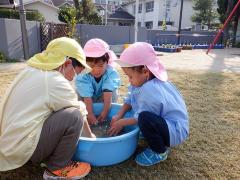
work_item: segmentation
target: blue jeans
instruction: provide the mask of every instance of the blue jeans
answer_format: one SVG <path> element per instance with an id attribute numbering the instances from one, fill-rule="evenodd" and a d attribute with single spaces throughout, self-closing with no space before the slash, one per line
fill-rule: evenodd
<path id="1" fill-rule="evenodd" d="M 163 153 L 166 151 L 166 147 L 168 147 L 170 146 L 170 142 L 169 131 L 168 126 L 165 120 L 161 117 L 150 112 L 144 111 L 140 113 L 138 119 L 138 124 L 141 131 L 148 144 L 152 150 L 158 153 Z"/>

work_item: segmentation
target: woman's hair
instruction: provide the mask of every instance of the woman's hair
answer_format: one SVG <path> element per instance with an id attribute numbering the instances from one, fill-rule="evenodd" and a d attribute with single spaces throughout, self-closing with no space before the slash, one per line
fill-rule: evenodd
<path id="1" fill-rule="evenodd" d="M 93 62 L 95 64 L 99 62 L 100 61 L 107 62 L 108 63 L 110 57 L 109 57 L 108 53 L 105 53 L 103 56 L 99 57 L 86 57 L 86 61 L 89 62 Z"/>
<path id="2" fill-rule="evenodd" d="M 69 57 L 70 60 L 71 58 L 72 64 L 74 68 L 78 66 L 79 67 L 84 67 L 79 61 L 72 57 Z"/>
<path id="3" fill-rule="evenodd" d="M 149 80 L 156 78 L 156 76 L 146 67 L 148 66 L 142 65 L 139 66 L 129 67 L 126 68 L 132 69 L 132 70 L 137 72 L 142 73 L 144 68 L 147 68 L 149 72 L 150 75 Z"/>

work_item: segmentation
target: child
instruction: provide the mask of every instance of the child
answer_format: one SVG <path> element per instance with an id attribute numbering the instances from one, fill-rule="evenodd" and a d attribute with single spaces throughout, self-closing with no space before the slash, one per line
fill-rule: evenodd
<path id="1" fill-rule="evenodd" d="M 180 144 L 188 137 L 189 131 L 188 113 L 183 99 L 176 87 L 171 82 L 167 81 L 167 74 L 163 66 L 159 61 L 152 46 L 150 44 L 142 42 L 137 42 L 132 45 L 123 52 L 120 57 L 120 60 L 116 61 L 122 68 L 128 77 L 131 84 L 129 88 L 129 94 L 123 106 L 116 116 L 114 116 L 111 123 L 111 127 L 108 131 L 109 135 L 116 135 L 124 126 L 129 125 L 138 124 L 141 131 L 149 146 L 149 147 L 137 156 L 135 160 L 139 165 L 146 166 L 153 165 L 167 159 L 168 153 L 168 147 L 174 146 Z M 122 119 L 123 115 L 132 108 L 134 112 L 134 117 L 132 118 Z"/>
<path id="2" fill-rule="evenodd" d="M 104 41 L 100 39 L 91 39 L 86 43 L 84 47 L 84 51 L 86 58 L 87 64 L 93 69 L 90 73 L 83 75 L 78 75 L 76 82 L 76 87 L 78 92 L 80 96 L 84 101 L 86 105 L 88 112 L 88 122 L 91 124 L 97 124 L 97 122 L 101 122 L 105 120 L 112 103 L 117 101 L 117 90 L 120 85 L 120 78 L 118 72 L 112 67 L 113 61 L 117 59 L 116 55 L 111 51 L 109 49 L 109 45 Z M 92 109 L 93 102 L 104 102 L 104 107 L 100 115 L 96 118 L 93 112 L 93 107 Z"/>

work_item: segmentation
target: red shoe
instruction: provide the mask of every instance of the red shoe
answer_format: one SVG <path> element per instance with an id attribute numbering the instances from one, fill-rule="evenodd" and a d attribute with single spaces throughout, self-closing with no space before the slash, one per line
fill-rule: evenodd
<path id="1" fill-rule="evenodd" d="M 81 162 L 72 162 L 70 165 L 58 170 L 53 171 L 45 170 L 44 175 L 43 173 L 43 178 L 46 180 L 50 180 L 67 179 L 79 179 L 84 177 L 91 171 L 91 167 L 89 163 Z"/>

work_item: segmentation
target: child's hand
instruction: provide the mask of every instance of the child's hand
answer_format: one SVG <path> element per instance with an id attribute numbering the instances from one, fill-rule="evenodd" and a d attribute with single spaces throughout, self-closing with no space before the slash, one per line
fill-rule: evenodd
<path id="1" fill-rule="evenodd" d="M 108 134 L 109 136 L 113 136 L 114 135 L 115 136 L 116 135 L 123 129 L 125 120 L 123 119 L 119 119 L 121 120 L 118 120 L 112 123 L 110 129 L 108 130 Z"/>
<path id="2" fill-rule="evenodd" d="M 97 124 L 97 120 L 94 114 L 88 114 L 87 119 L 89 124 L 92 125 L 93 125 Z"/>
<path id="3" fill-rule="evenodd" d="M 114 116 L 113 116 L 110 124 L 112 127 L 112 123 L 113 124 L 121 118 L 117 115 L 116 115 Z"/>
<path id="4" fill-rule="evenodd" d="M 108 113 L 103 111 L 97 118 L 98 123 L 99 122 L 103 122 L 106 118 L 107 114 Z"/>

